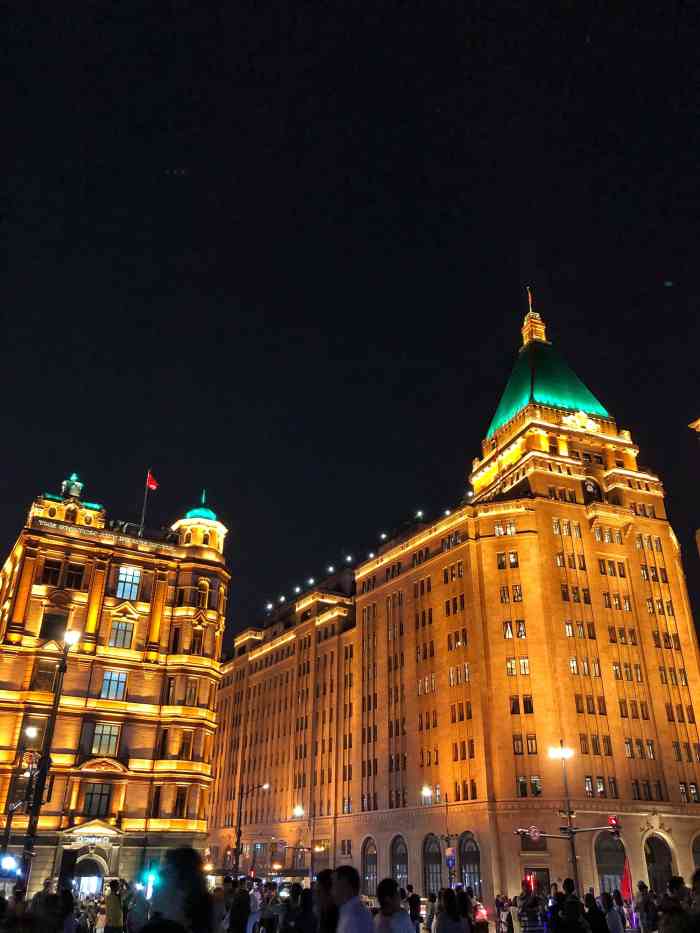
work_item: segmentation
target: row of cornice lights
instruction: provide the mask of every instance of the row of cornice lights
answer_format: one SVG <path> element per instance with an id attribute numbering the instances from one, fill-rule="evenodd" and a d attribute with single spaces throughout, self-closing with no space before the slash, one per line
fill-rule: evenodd
<path id="1" fill-rule="evenodd" d="M 419 508 L 414 515 L 414 520 L 423 520 L 425 512 Z M 353 556 L 349 554 L 344 557 L 344 564 L 349 567 L 353 562 Z M 288 601 L 285 595 L 278 596 L 277 605 L 283 605 Z M 331 564 L 326 567 L 327 574 L 332 574 L 336 572 L 337 567 Z M 265 607 L 267 612 L 271 612 L 275 607 L 276 603 L 268 602 Z M 296 585 L 293 589 L 295 596 L 299 596 L 302 591 L 302 586 Z M 310 587 L 316 583 L 315 577 L 309 577 L 305 584 Z M 388 538 L 388 534 L 382 531 L 379 535 L 380 541 L 385 542 Z M 446 517 L 451 514 L 452 509 L 445 509 L 442 516 Z M 373 559 L 376 555 L 374 551 L 368 552 L 368 559 Z"/>

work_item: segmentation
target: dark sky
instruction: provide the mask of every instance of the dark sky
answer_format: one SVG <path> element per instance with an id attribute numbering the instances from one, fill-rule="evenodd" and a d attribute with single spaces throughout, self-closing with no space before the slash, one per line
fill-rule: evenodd
<path id="1" fill-rule="evenodd" d="M 95 3 L 15 5 L 10 21 L 10 102 L 4 109 L 6 271 L 1 279 L 4 467 L 0 484 L 0 543 L 9 549 L 33 496 L 75 469 L 85 478 L 87 498 L 107 503 L 111 516 L 137 519 L 148 464 L 162 485 L 152 498 L 150 524 L 170 523 L 205 487 L 229 530 L 228 554 L 233 574 L 232 629 L 256 620 L 260 607 L 348 551 L 363 556 L 387 530 L 422 506 L 428 516 L 457 501 L 519 346 L 525 283 L 531 283 L 551 336 L 585 382 L 641 445 L 640 462 L 661 473 L 696 597 L 700 572 L 691 532 L 700 521 L 697 487 L 700 448 L 686 423 L 700 415 L 698 381 L 700 75 L 697 22 L 689 4 L 647 2 L 616 12 L 608 1 L 552 4 L 490 2 L 174 2 Z"/>

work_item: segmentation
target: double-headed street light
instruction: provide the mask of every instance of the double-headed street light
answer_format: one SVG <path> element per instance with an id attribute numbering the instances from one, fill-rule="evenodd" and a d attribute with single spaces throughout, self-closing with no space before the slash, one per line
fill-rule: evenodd
<path id="1" fill-rule="evenodd" d="M 579 881 L 575 842 L 575 838 L 576 834 L 573 826 L 573 815 L 571 809 L 568 781 L 567 766 L 567 761 L 574 756 L 573 749 L 564 746 L 563 738 L 558 746 L 550 747 L 548 753 L 551 759 L 561 759 L 565 801 L 568 834 L 571 850 L 572 872 L 574 882 L 577 893 L 581 895 Z"/>
<path id="2" fill-rule="evenodd" d="M 266 791 L 270 789 L 270 783 L 266 782 L 248 787 L 244 790 L 242 780 L 239 784 L 236 824 L 235 831 L 236 840 L 235 845 L 234 877 L 238 877 L 240 869 L 241 845 L 241 832 L 242 810 L 243 800 L 252 793 L 258 790 Z"/>
<path id="3" fill-rule="evenodd" d="M 27 799 L 29 817 L 25 838 L 22 859 L 25 884 L 28 885 L 34 851 L 34 846 L 46 784 L 51 766 L 50 754 L 58 713 L 64 677 L 67 670 L 67 659 L 70 649 L 80 641 L 83 633 L 74 629 L 65 632 L 63 636 L 62 652 L 59 658 L 53 689 L 53 700 L 51 710 L 44 733 L 34 779 L 30 772 L 30 778 Z M 28 738 L 38 737 L 38 729 L 30 726 L 32 733 L 26 732 Z"/>

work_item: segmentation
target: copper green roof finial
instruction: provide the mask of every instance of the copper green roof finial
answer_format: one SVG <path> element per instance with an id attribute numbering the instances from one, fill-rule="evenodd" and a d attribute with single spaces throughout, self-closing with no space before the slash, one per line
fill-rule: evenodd
<path id="1" fill-rule="evenodd" d="M 200 499 L 200 504 L 187 512 L 185 517 L 188 519 L 204 518 L 215 522 L 217 519 L 216 513 L 206 505 L 206 489 L 203 488 Z"/>
<path id="2" fill-rule="evenodd" d="M 528 299 L 529 314 L 533 312 L 533 300 L 531 287 L 528 285 L 526 288 Z"/>

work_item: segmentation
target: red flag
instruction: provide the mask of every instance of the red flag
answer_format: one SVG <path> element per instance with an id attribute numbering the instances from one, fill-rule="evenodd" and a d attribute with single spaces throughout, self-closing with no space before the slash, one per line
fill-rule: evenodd
<path id="1" fill-rule="evenodd" d="M 146 484 L 147 489 L 153 491 L 157 490 L 159 484 L 153 476 L 149 468 L 147 473 Z"/>
<path id="2" fill-rule="evenodd" d="M 621 883 L 620 892 L 624 900 L 628 902 L 632 902 L 632 880 L 628 858 L 625 856 L 623 877 Z"/>

